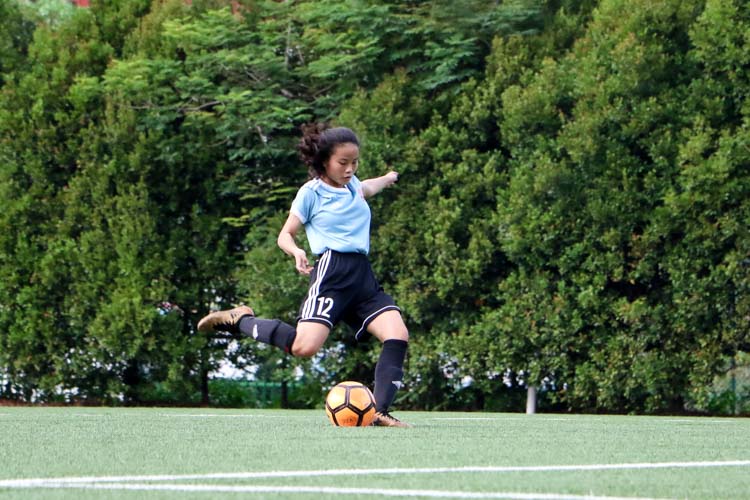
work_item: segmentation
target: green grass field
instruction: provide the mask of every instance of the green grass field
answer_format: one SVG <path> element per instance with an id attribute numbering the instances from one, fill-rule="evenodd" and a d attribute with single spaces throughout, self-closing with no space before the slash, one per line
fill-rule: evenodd
<path id="1" fill-rule="evenodd" d="M 52 408 L 0 407 L 0 498 L 77 498 L 279 498 L 308 499 L 356 497 L 575 499 L 584 498 L 750 498 L 750 419 L 566 415 L 536 415 L 480 413 L 400 412 L 396 415 L 415 425 L 412 429 L 331 427 L 322 411 L 179 409 Z"/>

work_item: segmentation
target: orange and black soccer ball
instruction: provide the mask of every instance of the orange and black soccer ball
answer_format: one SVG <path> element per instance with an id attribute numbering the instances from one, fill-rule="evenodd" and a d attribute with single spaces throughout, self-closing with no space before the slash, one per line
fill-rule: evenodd
<path id="1" fill-rule="evenodd" d="M 375 414 L 375 400 L 370 390 L 364 385 L 358 382 L 346 381 L 338 384 L 331 389 L 326 398 L 326 412 L 332 424 L 336 426 L 344 426 L 348 427 L 359 426 L 369 426 L 373 419 Z"/>

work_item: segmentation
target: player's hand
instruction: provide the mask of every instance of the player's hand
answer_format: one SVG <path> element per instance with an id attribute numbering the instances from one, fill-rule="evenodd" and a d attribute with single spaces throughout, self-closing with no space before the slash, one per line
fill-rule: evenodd
<path id="1" fill-rule="evenodd" d="M 383 176 L 386 183 L 385 182 L 385 187 L 389 187 L 397 182 L 399 176 L 398 172 L 394 171 L 389 172 Z"/>
<path id="2" fill-rule="evenodd" d="M 295 266 L 298 271 L 299 272 L 304 275 L 309 275 L 313 269 L 309 264 L 306 253 L 303 249 L 297 249 L 294 253 L 295 262 Z"/>

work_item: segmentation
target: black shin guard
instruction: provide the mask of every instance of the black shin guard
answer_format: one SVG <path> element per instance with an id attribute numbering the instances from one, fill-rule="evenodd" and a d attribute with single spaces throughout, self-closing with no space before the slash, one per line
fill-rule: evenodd
<path id="1" fill-rule="evenodd" d="M 293 327 L 279 320 L 258 319 L 252 316 L 246 316 L 241 319 L 239 325 L 239 330 L 242 335 L 250 337 L 257 341 L 278 347 L 287 353 L 291 353 L 292 345 L 296 336 L 296 329 Z"/>
<path id="2" fill-rule="evenodd" d="M 386 412 L 395 398 L 397 390 L 401 387 L 403 376 L 403 366 L 408 345 L 408 341 L 394 339 L 384 341 L 379 359 L 375 369 L 375 377 L 374 396 L 376 403 L 376 411 L 381 412 Z"/>

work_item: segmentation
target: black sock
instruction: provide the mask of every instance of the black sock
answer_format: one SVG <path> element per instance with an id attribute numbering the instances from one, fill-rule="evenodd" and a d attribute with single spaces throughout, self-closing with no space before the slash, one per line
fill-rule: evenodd
<path id="1" fill-rule="evenodd" d="M 240 333 L 261 342 L 278 347 L 287 353 L 291 353 L 292 345 L 296 336 L 296 329 L 288 324 L 278 320 L 260 319 L 249 315 L 242 318 L 239 323 L 239 329 Z"/>
<path id="2" fill-rule="evenodd" d="M 374 396 L 376 403 L 376 411 L 381 412 L 386 412 L 395 398 L 397 390 L 401 387 L 403 376 L 403 365 L 408 345 L 408 341 L 394 339 L 384 341 L 379 359 L 375 369 L 375 377 Z"/>

